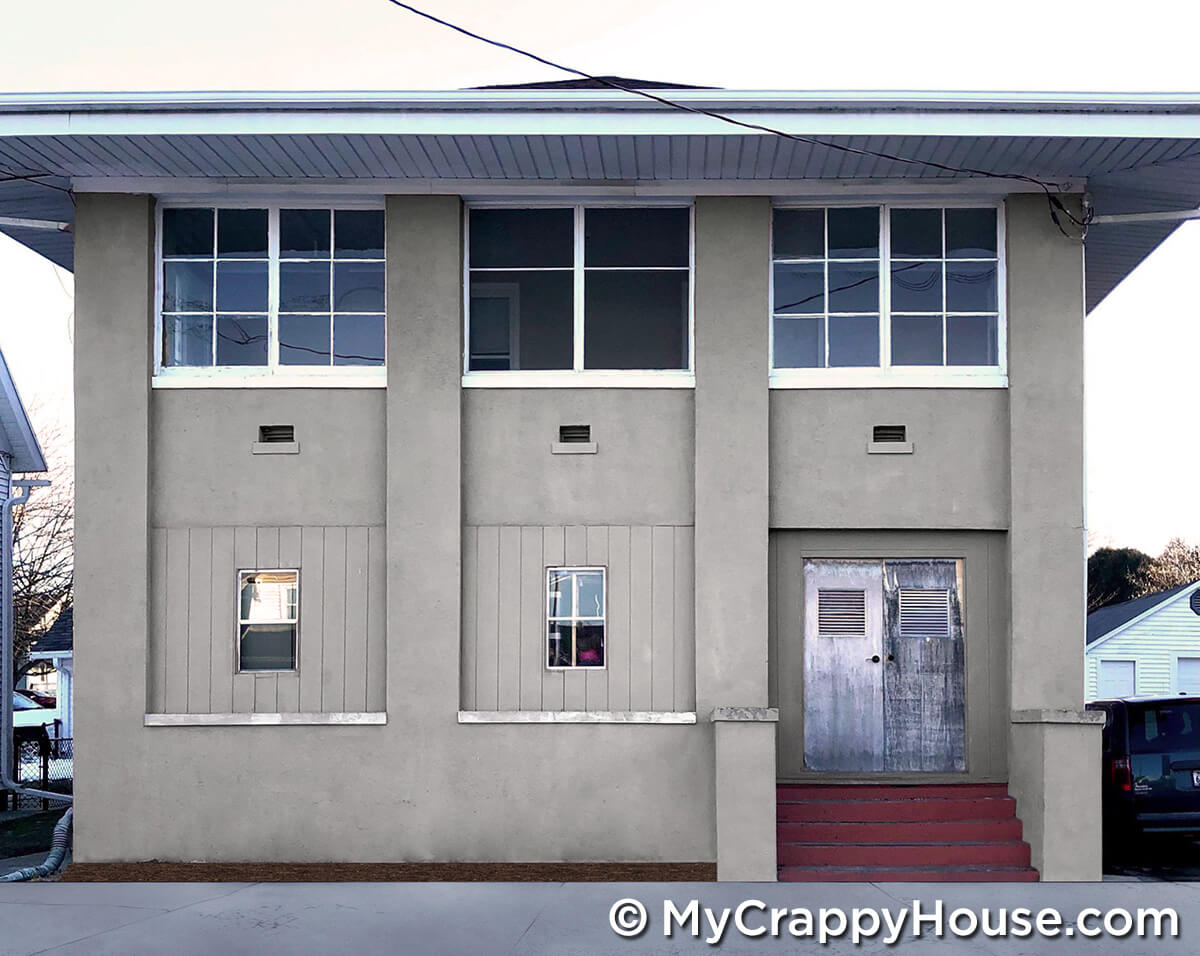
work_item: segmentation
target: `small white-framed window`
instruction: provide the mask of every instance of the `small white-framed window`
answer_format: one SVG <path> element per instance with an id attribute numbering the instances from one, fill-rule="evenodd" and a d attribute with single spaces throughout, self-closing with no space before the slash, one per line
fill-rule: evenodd
<path id="1" fill-rule="evenodd" d="M 335 208 L 297 204 L 224 205 L 163 203 L 158 206 L 155 386 L 327 384 L 336 381 L 381 384 L 386 356 L 384 216 L 382 207 Z"/>
<path id="2" fill-rule="evenodd" d="M 847 387 L 881 385 L 1002 387 L 1006 384 L 1003 208 L 998 204 L 867 203 L 854 205 L 776 206 L 772 216 L 771 341 L 771 384 L 775 387 Z"/>
<path id="3" fill-rule="evenodd" d="M 692 211 L 690 205 L 509 205 L 477 202 L 465 208 L 465 313 L 464 385 L 470 387 L 556 387 L 578 385 L 689 387 L 693 382 Z"/>
<path id="4" fill-rule="evenodd" d="M 1122 698 L 1135 696 L 1137 691 L 1137 670 L 1136 661 L 1131 659 L 1099 659 L 1097 663 L 1097 697 L 1103 699 Z"/>
<path id="5" fill-rule="evenodd" d="M 237 668 L 239 672 L 292 671 L 297 669 L 299 593 L 299 571 L 295 569 L 254 569 L 238 571 L 238 609 Z"/>
<path id="6" fill-rule="evenodd" d="M 1177 655 L 1175 659 L 1175 692 L 1182 695 L 1200 696 L 1200 655 L 1194 654 L 1192 655 Z"/>
<path id="7" fill-rule="evenodd" d="M 606 628 L 606 569 L 602 567 L 551 567 L 546 569 L 547 613 L 547 668 L 553 670 L 584 668 L 604 668 L 606 664 L 605 644 Z"/>

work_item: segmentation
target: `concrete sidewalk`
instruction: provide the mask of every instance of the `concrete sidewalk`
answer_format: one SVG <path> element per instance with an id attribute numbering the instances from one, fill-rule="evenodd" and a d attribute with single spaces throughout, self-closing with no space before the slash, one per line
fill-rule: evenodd
<path id="1" fill-rule="evenodd" d="M 870 907 L 900 911 L 919 898 L 927 913 L 942 899 L 948 912 L 956 908 L 1056 907 L 1068 922 L 1084 907 L 1174 907 L 1179 914 L 1180 938 L 1175 940 L 991 938 L 978 933 L 969 941 L 948 936 L 939 942 L 928 929 L 920 942 L 906 934 L 899 947 L 968 946 L 983 954 L 1043 952 L 1047 948 L 1094 953 L 1138 953 L 1165 945 L 1178 952 L 1200 952 L 1200 883 L 1008 884 L 487 884 L 483 883 L 135 884 L 36 883 L 0 885 L 0 955 L 22 956 L 41 953 L 133 956 L 164 953 L 261 956 L 267 954 L 411 953 L 426 956 L 469 954 L 481 956 L 711 952 L 715 948 L 677 928 L 670 939 L 663 934 L 663 900 L 669 897 L 680 910 L 696 898 L 702 907 L 724 908 L 750 898 L 787 908 Z M 650 913 L 649 928 L 637 939 L 620 938 L 609 928 L 609 908 L 625 896 L 642 901 Z M 717 951 L 724 955 L 795 951 L 816 941 L 783 937 L 745 938 L 731 929 Z M 847 936 L 824 948 L 838 953 L 856 950 Z M 879 938 L 866 941 L 857 951 L 882 952 L 889 950 Z"/>

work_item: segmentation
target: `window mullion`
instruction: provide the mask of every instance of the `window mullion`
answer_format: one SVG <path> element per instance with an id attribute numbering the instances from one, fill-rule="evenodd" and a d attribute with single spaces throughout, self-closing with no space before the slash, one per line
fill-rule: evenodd
<path id="1" fill-rule="evenodd" d="M 891 365 L 890 315 L 891 311 L 891 294 L 890 271 L 891 264 L 890 235 L 890 206 L 881 206 L 880 211 L 880 236 L 879 240 L 880 254 L 879 264 L 881 289 L 879 322 L 880 326 L 880 348 L 881 368 L 890 369 Z"/>
<path id="2" fill-rule="evenodd" d="M 279 297 L 279 252 L 280 248 L 279 225 L 279 207 L 269 207 L 268 212 L 268 361 L 268 369 L 273 373 L 278 370 L 279 348 L 279 311 L 278 307 Z"/>
<path id="3" fill-rule="evenodd" d="M 585 292 L 584 257 L 584 208 L 577 205 L 574 209 L 574 253 L 573 257 L 574 269 L 574 304 L 573 367 L 576 372 L 584 371 L 584 296 Z"/>
<path id="4" fill-rule="evenodd" d="M 217 279 L 219 258 L 218 237 L 218 225 L 219 209 L 214 207 L 212 216 L 213 224 L 212 249 L 212 323 L 211 343 L 212 357 L 211 367 L 217 367 L 217 350 L 218 318 L 219 312 L 217 298 Z"/>

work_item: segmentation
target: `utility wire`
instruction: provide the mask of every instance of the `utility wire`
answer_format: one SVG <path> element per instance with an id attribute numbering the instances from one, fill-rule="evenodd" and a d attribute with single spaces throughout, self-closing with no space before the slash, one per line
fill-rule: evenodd
<path id="1" fill-rule="evenodd" d="M 1018 173 L 1001 173 L 968 167 L 961 167 L 852 146 L 818 138 L 794 134 L 761 124 L 745 121 L 711 110 L 675 101 L 645 90 L 629 87 L 608 78 L 591 74 L 553 61 L 518 47 L 482 35 L 399 0 L 386 0 L 391 4 L 463 35 L 492 46 L 512 52 L 546 66 L 621 91 L 636 95 L 671 108 L 704 116 L 753 131 L 776 136 L 796 142 L 851 154 L 873 157 L 899 163 L 988 178 L 1020 181 L 1039 186 L 1046 196 L 1052 220 L 1063 235 L 1073 239 L 1061 223 L 1059 213 L 1080 229 L 1080 240 L 1084 239 L 1093 215 L 1090 209 L 1079 218 L 1055 195 L 1055 191 L 1062 192 L 1065 187 L 1061 184 Z"/>

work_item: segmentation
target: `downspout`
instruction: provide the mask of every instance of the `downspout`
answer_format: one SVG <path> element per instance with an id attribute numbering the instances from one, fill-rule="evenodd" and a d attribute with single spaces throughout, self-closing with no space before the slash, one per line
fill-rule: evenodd
<path id="1" fill-rule="evenodd" d="M 25 787 L 12 779 L 13 747 L 13 649 L 14 645 L 13 622 L 13 569 L 12 508 L 29 500 L 32 487 L 49 487 L 50 481 L 42 479 L 12 480 L 11 487 L 18 490 L 19 495 L 7 498 L 2 505 L 2 523 L 0 543 L 7 553 L 7 559 L 3 560 L 2 609 L 3 628 L 0 643 L 0 691 L 4 697 L 0 704 L 0 788 L 39 797 L 71 802 L 73 796 Z"/>

